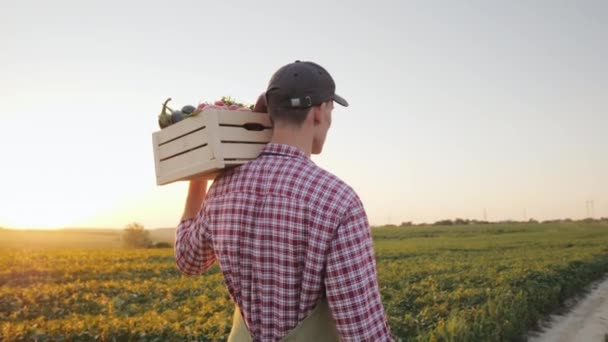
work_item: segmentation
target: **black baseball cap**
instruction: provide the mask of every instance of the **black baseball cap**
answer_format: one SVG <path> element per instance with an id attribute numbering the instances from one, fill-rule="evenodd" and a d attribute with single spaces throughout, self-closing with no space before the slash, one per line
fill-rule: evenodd
<path id="1" fill-rule="evenodd" d="M 267 107 L 294 108 L 308 108 L 312 106 L 318 105 L 326 101 L 332 100 L 341 105 L 347 107 L 348 103 L 345 99 L 335 93 L 335 82 L 329 73 L 321 66 L 313 62 L 296 60 L 295 62 L 286 65 L 277 70 L 269 82 L 267 90 L 265 94 L 266 98 Z"/>

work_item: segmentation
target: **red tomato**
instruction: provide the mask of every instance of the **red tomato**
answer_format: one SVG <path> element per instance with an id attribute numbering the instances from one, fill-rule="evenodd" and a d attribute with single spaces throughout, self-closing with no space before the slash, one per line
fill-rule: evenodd
<path id="1" fill-rule="evenodd" d="M 218 106 L 224 106 L 224 102 L 220 100 L 217 101 L 216 100 L 214 104 Z"/>
<path id="2" fill-rule="evenodd" d="M 235 104 L 233 104 L 229 106 L 228 109 L 231 110 L 237 110 L 241 107 Z"/>
<path id="3" fill-rule="evenodd" d="M 211 104 L 209 104 L 204 107 L 205 111 L 207 109 L 223 109 L 223 106 L 219 106 Z"/>

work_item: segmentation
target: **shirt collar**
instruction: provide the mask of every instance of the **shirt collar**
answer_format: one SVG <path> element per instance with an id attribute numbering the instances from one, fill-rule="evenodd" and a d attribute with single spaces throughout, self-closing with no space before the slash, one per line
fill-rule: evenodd
<path id="1" fill-rule="evenodd" d="M 271 143 L 267 143 L 263 149 L 262 153 L 268 153 L 285 155 L 291 157 L 303 157 L 301 158 L 309 159 L 305 152 L 297 147 L 291 145 L 285 144 Z"/>

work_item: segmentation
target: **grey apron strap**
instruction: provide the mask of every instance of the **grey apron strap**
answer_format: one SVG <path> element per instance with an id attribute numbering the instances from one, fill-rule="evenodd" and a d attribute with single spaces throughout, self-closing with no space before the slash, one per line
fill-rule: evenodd
<path id="1" fill-rule="evenodd" d="M 326 299 L 323 299 L 318 302 L 316 307 L 303 321 L 286 336 L 280 341 L 285 342 L 306 342 L 310 341 L 319 342 L 336 342 L 340 340 L 333 317 Z M 233 325 L 227 342 L 251 342 L 252 338 L 243 320 L 239 309 L 235 305 L 235 312 L 233 318 Z"/>

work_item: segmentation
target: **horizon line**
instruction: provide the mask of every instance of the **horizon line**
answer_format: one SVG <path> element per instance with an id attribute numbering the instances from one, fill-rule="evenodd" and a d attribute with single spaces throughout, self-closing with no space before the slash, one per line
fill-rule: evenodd
<path id="1" fill-rule="evenodd" d="M 463 221 L 468 222 L 465 224 L 497 224 L 520 223 L 532 223 L 555 222 L 576 222 L 589 220 L 608 221 L 608 217 L 586 217 L 578 219 L 566 218 L 558 218 L 541 220 L 530 218 L 527 220 L 520 220 L 506 219 L 496 220 L 468 219 L 456 217 L 452 219 L 443 219 L 432 222 L 423 222 L 403 221 L 398 224 L 393 223 L 373 224 L 375 225 L 370 224 L 370 227 L 398 226 L 413 226 L 436 225 L 441 225 L 440 222 L 452 222 L 451 225 L 460 225 L 455 222 Z M 48 228 L 32 227 L 14 227 L 0 226 L 0 230 L 17 230 L 40 231 L 78 230 L 124 230 L 126 226 L 120 227 L 76 227 L 72 226 L 64 227 L 52 227 Z M 143 227 L 147 230 L 176 229 L 177 225 L 175 226 L 170 226 L 149 228 Z"/>

